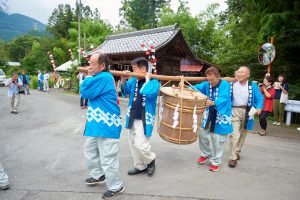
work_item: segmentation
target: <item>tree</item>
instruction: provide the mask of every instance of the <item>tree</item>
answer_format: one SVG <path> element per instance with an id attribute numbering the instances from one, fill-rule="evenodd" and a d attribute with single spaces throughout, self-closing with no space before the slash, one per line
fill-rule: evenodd
<path id="1" fill-rule="evenodd" d="M 219 41 L 219 45 L 216 50 L 216 54 L 214 57 L 213 62 L 221 66 L 222 70 L 225 75 L 232 76 L 234 72 L 240 65 L 244 65 L 249 66 L 252 70 L 252 75 L 263 73 L 264 69 L 260 67 L 257 57 L 258 41 L 257 43 L 258 34 L 260 27 L 260 23 L 259 23 L 261 15 L 258 11 L 258 5 L 252 0 L 230 0 L 226 3 L 228 4 L 228 8 L 225 12 L 220 15 L 220 27 L 216 35 L 216 39 Z"/>
<path id="2" fill-rule="evenodd" d="M 275 69 L 276 74 L 278 74 L 284 70 L 287 75 L 291 75 L 296 72 L 300 72 L 300 68 L 299 65 L 300 59 L 297 52 L 299 52 L 300 50 L 300 4 L 297 0 L 284 2 L 277 0 L 275 5 L 271 7 L 267 4 L 269 1 L 264 2 L 264 1 L 259 0 L 254 1 L 259 5 L 259 10 L 262 16 L 261 19 L 261 26 L 258 37 L 258 42 L 263 43 L 270 40 L 271 35 L 275 38 L 275 44 L 277 52 L 277 56 L 274 63 Z M 280 67 L 279 66 L 284 66 L 284 68 Z"/>
<path id="3" fill-rule="evenodd" d="M 28 35 L 26 35 L 17 38 L 10 43 L 8 44 L 7 48 L 8 52 L 8 56 L 10 60 L 15 61 L 21 61 L 21 59 L 30 53 L 34 41 L 39 41 L 40 39 L 40 38 Z"/>
<path id="4" fill-rule="evenodd" d="M 8 50 L 7 52 L 6 47 L 7 46 L 5 41 L 0 40 L 0 66 L 2 66 L 7 65 L 5 64 L 9 61 L 8 56 L 8 52 L 7 54 Z"/>
<path id="5" fill-rule="evenodd" d="M 112 26 L 107 22 L 103 20 L 99 19 L 100 20 L 83 20 L 81 23 L 81 34 L 83 39 L 83 34 L 86 33 L 86 51 L 92 50 L 90 48 L 91 44 L 95 47 L 99 45 L 104 42 L 105 38 L 112 33 Z M 78 39 L 77 23 L 73 22 L 75 23 L 72 23 L 72 28 L 69 29 L 69 33 L 70 37 L 68 45 L 73 51 L 77 53 L 78 46 L 77 37 Z M 83 41 L 82 43 L 82 48 L 83 46 Z"/>
<path id="6" fill-rule="evenodd" d="M 89 6 L 86 6 L 81 3 L 80 6 L 78 1 L 76 1 L 74 13 L 76 20 L 78 19 L 79 9 L 79 5 L 80 7 L 80 12 L 81 14 L 80 19 L 91 20 L 97 18 L 95 19 L 100 18 L 100 16 L 99 12 L 97 8 L 93 11 L 92 10 Z"/>
<path id="7" fill-rule="evenodd" d="M 34 42 L 32 48 L 32 49 L 29 54 L 24 57 L 21 61 L 22 66 L 31 74 L 35 74 L 38 69 L 44 70 L 46 69 L 50 71 L 53 71 L 52 65 L 51 65 L 49 57 L 47 54 L 48 51 L 51 51 L 54 57 L 57 66 L 69 60 L 68 49 L 68 44 L 69 44 L 68 40 L 64 39 L 65 38 L 58 39 L 54 39 L 50 37 L 44 37 L 46 38 L 42 38 L 39 42 Z"/>
<path id="8" fill-rule="evenodd" d="M 46 68 L 41 68 L 38 66 L 46 66 L 41 64 L 46 62 L 45 56 L 41 55 L 42 53 L 41 49 L 41 45 L 39 42 L 35 41 L 32 46 L 32 50 L 30 54 L 24 57 L 21 62 L 22 65 L 27 72 L 28 74 L 32 74 L 36 73 L 37 69 L 44 69 Z"/>
<path id="9" fill-rule="evenodd" d="M 138 0 L 123 0 L 122 2 L 122 6 L 120 9 L 120 15 L 124 19 L 120 22 L 125 26 L 130 26 L 138 30 L 153 28 L 157 27 L 158 20 L 162 11 L 162 8 L 167 7 L 165 6 L 169 5 L 170 0 L 146 0 L 142 1 Z"/>
<path id="10" fill-rule="evenodd" d="M 271 37 L 275 37 L 276 57 L 272 65 L 271 76 L 276 77 L 280 74 L 284 74 L 292 87 L 290 87 L 289 98 L 300 98 L 299 93 L 300 87 L 296 74 L 300 73 L 300 69 L 299 64 L 300 60 L 298 53 L 300 50 L 300 5 L 299 1 L 295 0 L 290 1 L 272 0 L 227 0 L 228 9 L 220 15 L 221 22 L 217 37 L 220 42 L 220 44 L 216 50 L 216 54 L 213 61 L 218 64 L 227 75 L 232 75 L 234 70 L 241 65 L 248 65 L 251 69 L 251 77 L 257 80 L 262 80 L 267 70 L 267 66 L 263 66 L 258 62 L 257 55 L 257 50 L 263 43 L 270 42 Z"/>
<path id="11" fill-rule="evenodd" d="M 63 37 L 64 38 L 69 38 L 68 31 L 69 27 L 70 29 L 71 22 L 75 20 L 75 16 L 70 5 L 68 4 L 62 5 L 64 4 L 60 4 L 59 6 L 58 4 L 58 8 L 55 8 L 52 13 L 48 20 L 47 27 L 47 31 L 48 31 L 54 35 L 57 38 Z"/>
<path id="12" fill-rule="evenodd" d="M 296 1 L 282 1 L 278 0 L 272 1 L 268 0 L 264 1 L 260 0 L 228 0 L 228 10 L 221 15 L 222 22 L 222 26 L 219 30 L 218 36 L 220 39 L 220 45 L 214 58 L 215 62 L 221 65 L 226 69 L 232 72 L 236 68 L 240 65 L 247 65 L 251 67 L 255 78 L 262 78 L 266 71 L 266 67 L 261 66 L 258 62 L 257 55 L 257 50 L 260 45 L 264 43 L 269 42 L 271 37 L 275 37 L 275 44 L 277 51 L 277 55 L 275 60 L 272 64 L 272 72 L 274 76 L 278 75 L 279 71 L 288 75 L 296 70 L 299 62 L 299 56 L 296 55 L 300 48 L 300 40 L 299 5 Z"/>
<path id="13" fill-rule="evenodd" d="M 47 30 L 51 32 L 46 34 L 35 34 L 36 36 L 29 35 L 21 36 L 10 42 L 4 42 L 0 41 L 0 64 L 5 65 L 7 61 L 20 61 L 23 69 L 25 69 L 30 74 L 35 74 L 38 69 L 53 71 L 47 52 L 51 51 L 57 66 L 71 59 L 69 48 L 73 49 L 73 53 L 77 52 L 78 47 L 77 44 L 78 35 L 77 28 L 78 24 L 77 20 L 79 4 L 73 9 L 69 4 L 63 5 L 62 4 L 53 10 L 52 14 L 49 19 Z M 83 33 L 86 32 L 86 43 L 88 47 L 92 44 L 96 46 L 102 43 L 108 35 L 112 33 L 112 27 L 108 22 L 101 19 L 98 9 L 93 10 L 88 6 L 81 5 L 81 16 L 82 14 L 81 23 L 81 36 L 83 39 Z"/>
<path id="14" fill-rule="evenodd" d="M 79 9 L 79 5 L 80 7 L 80 11 L 81 15 L 80 17 L 81 21 L 86 20 L 96 20 L 100 19 L 100 15 L 98 9 L 93 10 L 88 6 L 86 6 L 81 3 L 80 6 L 78 2 L 76 2 L 75 7 L 75 9 L 71 9 L 73 8 L 68 4 L 63 5 L 63 4 L 58 5 L 58 7 L 54 9 L 51 15 L 48 20 L 47 27 L 47 31 L 48 31 L 53 34 L 56 38 L 63 38 L 70 39 L 69 30 L 71 28 L 71 24 L 78 21 Z M 74 28 L 73 25 L 72 28 Z"/>
<path id="15" fill-rule="evenodd" d="M 196 56 L 207 61 L 211 61 L 215 53 L 215 49 L 217 45 L 214 39 L 217 25 L 217 21 L 218 19 L 215 15 L 215 11 L 219 4 L 213 4 L 208 7 L 207 10 L 196 16 L 192 16 L 186 1 L 179 0 L 180 5 L 175 13 L 171 8 L 164 8 L 162 13 L 160 19 L 158 26 L 164 26 L 178 24 L 181 29 L 185 39 L 192 50 Z"/>

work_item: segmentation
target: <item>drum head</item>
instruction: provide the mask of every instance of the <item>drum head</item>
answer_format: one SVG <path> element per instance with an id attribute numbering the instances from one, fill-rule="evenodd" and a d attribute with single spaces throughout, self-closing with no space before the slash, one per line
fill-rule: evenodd
<path id="1" fill-rule="evenodd" d="M 183 88 L 183 92 L 181 88 L 177 87 L 163 87 L 159 90 L 164 94 L 165 94 L 169 96 L 178 97 L 176 98 L 190 99 L 192 100 L 197 99 L 201 100 L 205 100 L 208 98 L 205 95 L 198 91 L 197 90 L 193 90 L 188 88 Z"/>

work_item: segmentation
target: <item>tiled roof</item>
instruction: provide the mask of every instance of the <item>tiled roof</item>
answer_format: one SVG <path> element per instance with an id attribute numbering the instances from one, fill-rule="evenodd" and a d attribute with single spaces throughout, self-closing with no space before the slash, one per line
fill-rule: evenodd
<path id="1" fill-rule="evenodd" d="M 142 43 L 146 44 L 146 47 L 150 42 L 154 45 L 156 50 L 158 50 L 162 47 L 166 45 L 170 40 L 172 40 L 180 30 L 176 24 L 175 25 L 151 29 L 128 33 L 109 36 L 97 49 L 96 51 L 108 54 L 132 53 L 136 52 L 140 52 L 144 51 L 141 46 Z"/>

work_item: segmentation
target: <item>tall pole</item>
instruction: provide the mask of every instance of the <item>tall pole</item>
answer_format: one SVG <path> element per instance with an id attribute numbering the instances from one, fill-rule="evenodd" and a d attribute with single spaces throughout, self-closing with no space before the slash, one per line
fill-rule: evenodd
<path id="1" fill-rule="evenodd" d="M 79 0 L 78 11 L 78 62 L 79 66 L 81 65 L 80 56 L 81 51 L 80 48 L 81 45 L 80 38 L 81 33 L 80 26 L 81 10 L 81 0 Z"/>
<path id="2" fill-rule="evenodd" d="M 86 33 L 84 31 L 84 50 L 86 53 Z"/>
<path id="3" fill-rule="evenodd" d="M 267 73 L 268 74 L 270 75 L 271 66 L 271 62 L 268 66 Z M 271 37 L 271 44 L 274 44 L 274 37 Z"/>

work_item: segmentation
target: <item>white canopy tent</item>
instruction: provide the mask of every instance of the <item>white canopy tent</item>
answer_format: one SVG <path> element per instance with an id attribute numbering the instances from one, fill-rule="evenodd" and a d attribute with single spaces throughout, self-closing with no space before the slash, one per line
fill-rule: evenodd
<path id="1" fill-rule="evenodd" d="M 71 69 L 73 65 L 74 67 L 74 65 L 76 66 L 78 65 L 78 61 L 76 58 L 73 62 L 72 60 L 65 62 L 67 63 L 65 63 L 61 65 L 56 68 L 56 71 L 67 71 Z"/>

